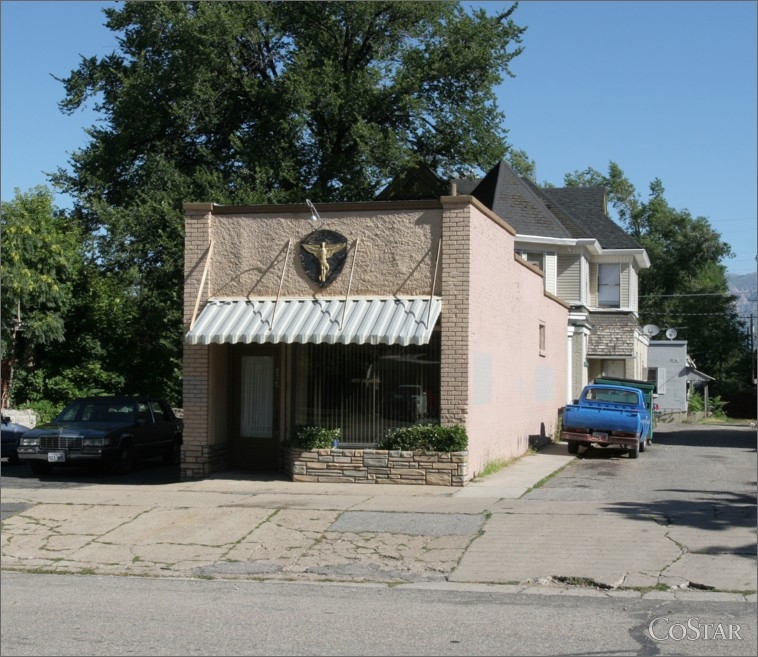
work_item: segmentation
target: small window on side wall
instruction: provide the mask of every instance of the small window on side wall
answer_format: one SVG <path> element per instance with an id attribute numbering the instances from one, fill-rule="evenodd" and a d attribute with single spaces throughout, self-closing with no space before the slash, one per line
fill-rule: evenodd
<path id="1" fill-rule="evenodd" d="M 544 322 L 539 322 L 539 356 L 546 356 L 546 326 Z"/>

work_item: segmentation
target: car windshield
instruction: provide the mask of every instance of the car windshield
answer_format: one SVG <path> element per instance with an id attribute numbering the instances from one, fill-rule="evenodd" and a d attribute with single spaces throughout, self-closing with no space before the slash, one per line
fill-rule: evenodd
<path id="1" fill-rule="evenodd" d="M 128 424 L 135 421 L 135 410 L 133 404 L 128 402 L 108 400 L 79 400 L 68 405 L 54 421 L 61 422 L 91 422 L 96 423 L 111 422 Z"/>

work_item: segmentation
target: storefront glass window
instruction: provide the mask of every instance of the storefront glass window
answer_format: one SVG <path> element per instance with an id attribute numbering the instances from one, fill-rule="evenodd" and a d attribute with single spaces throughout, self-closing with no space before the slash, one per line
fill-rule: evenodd
<path id="1" fill-rule="evenodd" d="M 393 345 L 293 345 L 291 367 L 293 427 L 312 425 L 342 429 L 342 444 L 375 445 L 389 428 L 417 423 L 439 423 L 440 375 L 440 345 L 439 332 L 435 332 L 428 345 L 404 347 Z"/>

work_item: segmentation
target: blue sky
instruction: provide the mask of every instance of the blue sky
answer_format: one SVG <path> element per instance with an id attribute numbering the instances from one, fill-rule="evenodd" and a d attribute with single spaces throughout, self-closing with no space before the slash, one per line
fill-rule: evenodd
<path id="1" fill-rule="evenodd" d="M 661 178 L 670 206 L 706 217 L 737 255 L 725 263 L 730 273 L 743 274 L 756 271 L 757 234 L 758 76 L 758 4 L 754 0 L 644 1 L 531 1 L 521 2 L 513 17 L 517 24 L 529 26 L 523 40 L 524 53 L 510 63 L 516 78 L 507 78 L 497 91 L 511 143 L 536 161 L 538 181 L 561 185 L 565 173 L 592 167 L 606 174 L 611 160 L 618 164 L 645 200 L 651 180 Z M 117 47 L 115 35 L 103 26 L 102 2 L 3 0 L 0 4 L 1 46 L 0 134 L 2 201 L 12 200 L 15 187 L 25 191 L 48 180 L 44 174 L 66 164 L 71 153 L 86 143 L 85 129 L 98 118 L 90 109 L 66 117 L 56 106 L 63 97 L 63 86 L 51 76 L 65 78 L 79 64 L 79 56 L 103 55 Z M 503 2 L 477 2 L 491 13 L 511 5 Z M 58 206 L 68 207 L 68 199 L 58 197 Z"/>

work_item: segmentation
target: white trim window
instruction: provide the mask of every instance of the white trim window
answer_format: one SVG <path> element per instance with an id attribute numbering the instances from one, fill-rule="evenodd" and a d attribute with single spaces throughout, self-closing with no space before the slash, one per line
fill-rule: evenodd
<path id="1" fill-rule="evenodd" d="M 620 264 L 616 263 L 598 264 L 598 307 L 620 308 L 620 285 L 621 279 Z"/>

